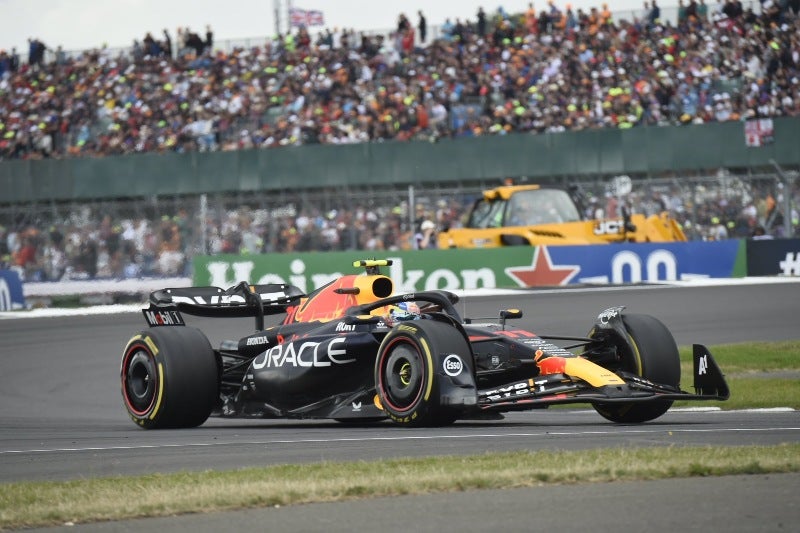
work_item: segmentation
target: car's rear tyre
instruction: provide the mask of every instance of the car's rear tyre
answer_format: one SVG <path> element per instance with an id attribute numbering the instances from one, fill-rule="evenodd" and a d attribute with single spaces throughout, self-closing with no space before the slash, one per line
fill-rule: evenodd
<path id="1" fill-rule="evenodd" d="M 453 353 L 465 356 L 470 353 L 468 342 L 459 331 L 449 324 L 425 320 L 403 323 L 394 329 L 383 339 L 376 360 L 375 375 L 376 391 L 383 410 L 393 422 L 407 426 L 442 426 L 454 423 L 461 411 L 455 408 L 440 405 L 439 380 L 435 367 L 436 354 Z"/>
<path id="2" fill-rule="evenodd" d="M 664 324 L 654 317 L 640 314 L 626 314 L 621 317 L 627 333 L 627 341 L 618 346 L 622 354 L 622 364 L 619 369 L 636 374 L 656 383 L 678 387 L 680 382 L 680 360 L 678 348 L 671 333 Z M 602 404 L 595 404 L 594 408 L 602 416 L 611 421 L 621 423 L 640 423 L 655 419 L 667 412 L 673 402 L 669 400 L 657 400 L 646 402 Z"/>
<path id="3" fill-rule="evenodd" d="M 128 342 L 123 353 L 121 369 L 121 387 L 125 408 L 135 423 L 145 429 L 195 427 L 205 422 L 219 399 L 219 372 L 215 353 L 205 335 L 194 327 L 159 327 L 146 330 L 135 336 Z"/>

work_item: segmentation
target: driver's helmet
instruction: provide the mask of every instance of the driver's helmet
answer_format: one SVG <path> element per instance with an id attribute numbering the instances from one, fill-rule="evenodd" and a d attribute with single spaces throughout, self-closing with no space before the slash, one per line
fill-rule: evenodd
<path id="1" fill-rule="evenodd" d="M 390 307 L 389 312 L 389 316 L 392 321 L 401 321 L 414 320 L 419 318 L 421 314 L 420 308 L 417 303 L 409 301 L 410 302 L 400 302 L 397 304 Z"/>

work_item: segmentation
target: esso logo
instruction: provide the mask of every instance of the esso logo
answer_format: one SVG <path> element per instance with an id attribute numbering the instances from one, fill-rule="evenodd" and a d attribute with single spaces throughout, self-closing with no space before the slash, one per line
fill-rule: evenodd
<path id="1" fill-rule="evenodd" d="M 464 366 L 462 361 L 458 355 L 452 354 L 446 357 L 443 362 L 443 369 L 445 373 L 449 376 L 454 377 L 459 375 L 462 371 Z"/>

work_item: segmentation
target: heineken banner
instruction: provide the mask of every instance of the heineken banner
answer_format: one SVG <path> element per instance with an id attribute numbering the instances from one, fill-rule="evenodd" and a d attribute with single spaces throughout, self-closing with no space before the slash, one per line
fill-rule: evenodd
<path id="1" fill-rule="evenodd" d="M 509 288 L 579 284 L 610 284 L 683 280 L 701 277 L 740 277 L 745 275 L 745 256 L 743 242 L 736 240 L 727 241 L 650 244 L 621 244 L 590 246 L 567 246 L 515 247 L 469 250 L 376 251 L 318 252 L 287 254 L 197 256 L 194 260 L 194 284 L 227 288 L 242 280 L 256 284 L 287 283 L 309 292 L 344 274 L 358 273 L 363 270 L 352 267 L 354 259 L 392 259 L 393 264 L 383 272 L 393 278 L 397 293 L 437 289 Z"/>

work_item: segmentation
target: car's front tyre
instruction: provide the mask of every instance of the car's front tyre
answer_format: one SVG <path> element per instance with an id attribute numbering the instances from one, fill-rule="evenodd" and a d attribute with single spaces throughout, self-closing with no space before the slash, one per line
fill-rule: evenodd
<path id="1" fill-rule="evenodd" d="M 470 353 L 467 341 L 461 333 L 449 324 L 425 320 L 400 323 L 384 339 L 379 349 L 375 369 L 376 390 L 381 407 L 391 420 L 398 424 L 408 426 L 441 426 L 453 423 L 461 412 L 459 408 L 442 406 L 440 400 L 440 378 L 436 370 L 437 354 L 450 353 L 465 355 Z"/>
<path id="2" fill-rule="evenodd" d="M 622 363 L 620 369 L 641 376 L 655 383 L 679 387 L 681 373 L 679 352 L 673 336 L 666 326 L 653 316 L 641 314 L 624 314 L 622 318 L 627 338 L 618 347 L 622 354 Z M 595 404 L 594 408 L 602 416 L 611 421 L 621 423 L 640 423 L 655 419 L 666 413 L 672 404 L 673 400 L 654 400 L 645 402 Z"/>

